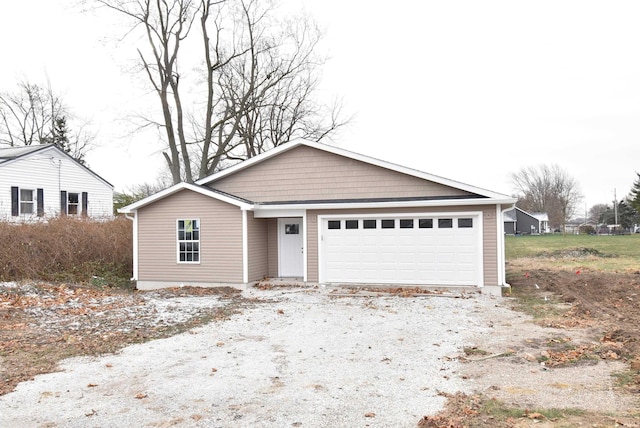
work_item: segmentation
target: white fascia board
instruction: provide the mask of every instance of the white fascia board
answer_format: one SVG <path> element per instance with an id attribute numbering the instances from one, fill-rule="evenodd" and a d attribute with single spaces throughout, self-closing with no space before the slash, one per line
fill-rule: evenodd
<path id="1" fill-rule="evenodd" d="M 254 205 L 254 218 L 282 218 L 305 217 L 306 209 L 270 209 L 264 210 L 258 205 Z"/>
<path id="2" fill-rule="evenodd" d="M 472 199 L 441 200 L 417 200 L 399 201 L 377 202 L 324 203 L 300 204 L 284 204 L 262 205 L 258 204 L 254 205 L 255 217 L 271 217 L 270 213 L 276 211 L 303 210 L 344 209 L 390 208 L 428 207 L 459 206 L 507 204 L 515 203 L 515 199 L 470 198 Z"/>
<path id="3" fill-rule="evenodd" d="M 154 202 L 183 190 L 189 190 L 236 206 L 242 209 L 251 209 L 253 205 L 238 200 L 228 196 L 223 195 L 214 191 L 206 189 L 207 188 L 184 182 L 182 182 L 177 184 L 148 197 L 122 208 L 118 209 L 118 213 L 134 213 L 139 209 Z"/>

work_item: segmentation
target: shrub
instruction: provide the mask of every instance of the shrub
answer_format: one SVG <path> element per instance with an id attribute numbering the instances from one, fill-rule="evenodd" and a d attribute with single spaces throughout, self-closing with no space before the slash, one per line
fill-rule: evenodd
<path id="1" fill-rule="evenodd" d="M 52 219 L 45 223 L 34 223 L 16 224 L 0 222 L 0 281 L 36 280 L 78 282 L 95 282 L 97 278 L 101 285 L 121 285 L 129 280 L 132 272 L 132 229 L 131 222 L 124 218 L 118 218 L 108 221 L 96 221 L 72 217 L 60 217 Z"/>

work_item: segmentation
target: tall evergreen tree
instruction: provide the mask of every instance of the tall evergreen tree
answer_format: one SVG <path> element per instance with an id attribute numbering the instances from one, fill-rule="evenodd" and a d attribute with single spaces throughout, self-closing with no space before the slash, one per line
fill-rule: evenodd
<path id="1" fill-rule="evenodd" d="M 636 211 L 640 212 L 640 173 L 636 172 L 637 176 L 638 177 L 634 183 L 631 191 L 629 197 L 629 201 L 631 205 Z"/>

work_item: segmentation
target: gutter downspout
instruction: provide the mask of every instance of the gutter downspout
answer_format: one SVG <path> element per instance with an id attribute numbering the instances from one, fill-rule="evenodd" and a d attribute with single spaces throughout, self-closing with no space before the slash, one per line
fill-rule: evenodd
<path id="1" fill-rule="evenodd" d="M 501 209 L 502 205 L 497 208 L 499 212 L 498 229 L 498 243 L 499 247 L 498 256 L 498 281 L 501 286 L 510 288 L 510 284 L 506 283 L 506 267 L 505 244 L 504 221 L 504 214 L 508 211 L 514 209 L 516 204 L 512 203 L 506 208 Z"/>
<path id="2" fill-rule="evenodd" d="M 137 281 L 138 271 L 138 226 L 137 215 L 132 217 L 127 213 L 125 213 L 125 218 L 133 221 L 133 270 L 132 274 L 131 281 Z"/>

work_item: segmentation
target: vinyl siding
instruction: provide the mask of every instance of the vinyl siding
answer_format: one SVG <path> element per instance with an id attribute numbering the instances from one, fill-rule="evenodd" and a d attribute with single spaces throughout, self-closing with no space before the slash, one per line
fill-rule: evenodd
<path id="1" fill-rule="evenodd" d="M 268 276 L 273 278 L 278 277 L 279 273 L 278 256 L 279 258 L 278 237 L 278 221 L 276 218 L 266 219 L 268 222 Z"/>
<path id="2" fill-rule="evenodd" d="M 190 282 L 227 283 L 242 283 L 242 211 L 237 207 L 188 190 L 183 190 L 138 210 L 138 279 L 142 281 L 174 281 L 177 285 Z M 200 264 L 181 264 L 177 262 L 177 243 L 176 224 L 178 219 L 196 219 L 200 219 L 200 244 L 201 260 Z"/>
<path id="3" fill-rule="evenodd" d="M 113 187 L 98 178 L 76 162 L 61 154 L 55 148 L 48 148 L 4 164 L 0 164 L 0 220 L 19 221 L 38 219 L 37 215 L 22 215 L 18 217 L 11 217 L 11 187 L 15 186 L 24 189 L 35 190 L 42 187 L 44 193 L 44 218 L 60 215 L 60 191 L 82 194 L 82 192 L 88 192 L 88 216 L 93 217 L 113 216 Z"/>
<path id="4" fill-rule="evenodd" d="M 255 202 L 368 198 L 429 197 L 435 196 L 470 195 L 470 193 L 460 190 L 377 166 L 306 146 L 300 146 L 295 148 L 209 184 L 210 187 L 242 197 Z"/>
<path id="5" fill-rule="evenodd" d="M 268 219 L 257 219 L 253 217 L 252 212 L 247 212 L 247 219 L 248 245 L 248 282 L 260 280 L 268 276 Z"/>
<path id="6" fill-rule="evenodd" d="M 429 213 L 474 211 L 483 213 L 483 261 L 484 285 L 497 285 L 498 280 L 497 255 L 497 245 L 495 211 L 495 205 L 486 206 L 470 206 L 430 208 L 392 209 L 340 210 L 311 210 L 307 212 L 307 224 L 308 228 L 307 243 L 307 250 L 308 282 L 318 282 L 318 267 L 319 263 L 318 256 L 318 215 L 367 214 Z"/>

